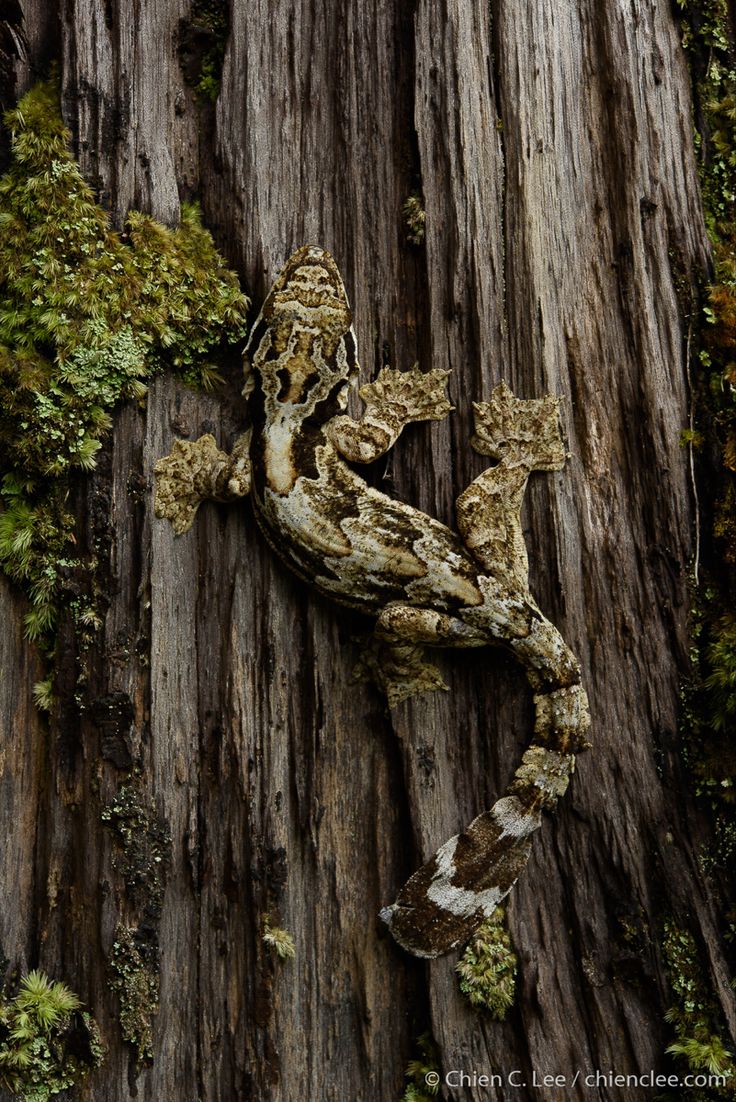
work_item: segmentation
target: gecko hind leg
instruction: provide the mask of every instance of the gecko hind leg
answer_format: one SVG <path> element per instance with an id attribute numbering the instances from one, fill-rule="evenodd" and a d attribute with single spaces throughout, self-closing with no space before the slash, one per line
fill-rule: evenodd
<path id="1" fill-rule="evenodd" d="M 230 456 L 217 447 L 214 437 L 208 433 L 195 441 L 175 440 L 170 455 L 158 460 L 154 469 L 156 484 L 154 510 L 157 517 L 169 520 L 176 534 L 181 535 L 191 528 L 198 508 L 203 500 L 210 499 L 225 502 L 247 495 L 250 490 L 251 472 L 248 454 L 250 433 L 238 438 Z"/>
<path id="2" fill-rule="evenodd" d="M 354 671 L 355 680 L 370 680 L 385 694 L 390 709 L 417 693 L 448 689 L 438 668 L 426 659 L 424 646 L 474 647 L 485 645 L 488 641 L 487 637 L 458 619 L 429 609 L 397 604 L 386 606 L 379 616 L 374 633 Z"/>
<path id="3" fill-rule="evenodd" d="M 565 466 L 566 454 L 559 426 L 559 400 L 553 397 L 525 400 L 516 398 L 504 382 L 493 389 L 490 402 L 474 403 L 475 434 L 471 441 L 473 449 L 498 461 L 496 465 L 487 469 L 466 488 L 456 501 L 457 525 L 466 545 L 477 561 L 488 574 L 505 580 L 509 587 L 521 591 L 528 589 L 528 560 L 520 519 L 521 508 L 529 474 L 533 471 L 555 471 Z"/>

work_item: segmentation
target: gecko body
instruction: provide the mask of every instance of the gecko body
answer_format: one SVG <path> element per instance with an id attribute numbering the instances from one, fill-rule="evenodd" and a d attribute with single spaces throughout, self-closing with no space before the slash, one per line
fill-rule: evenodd
<path id="1" fill-rule="evenodd" d="M 292 256 L 272 287 L 251 333 L 245 355 L 253 375 L 252 431 L 227 457 L 210 437 L 175 443 L 171 456 L 158 462 L 156 511 L 182 533 L 190 527 L 200 501 L 207 497 L 226 500 L 250 493 L 257 522 L 272 549 L 292 571 L 325 596 L 371 617 L 375 623 L 374 642 L 360 667 L 385 691 L 391 706 L 418 691 L 445 687 L 437 670 L 424 657 L 424 647 L 504 646 L 522 663 L 535 696 L 535 736 L 505 794 L 461 834 L 449 840 L 402 888 L 395 903 L 381 913 L 398 942 L 418 956 L 434 957 L 464 942 L 507 894 L 527 861 L 532 833 L 566 788 L 576 753 L 587 746 L 588 710 L 577 661 L 555 627 L 542 614 L 528 590 L 526 553 L 518 514 L 530 471 L 560 469 L 565 461 L 555 398 L 520 401 L 501 383 L 488 403 L 476 403 L 474 448 L 497 459 L 456 501 L 459 534 L 430 516 L 371 487 L 350 464 L 370 462 L 386 452 L 409 421 L 443 418 L 451 410 L 444 393 L 447 371 L 396 371 L 387 368 L 359 391 L 367 410 L 359 422 L 343 414 L 348 386 L 357 373 L 357 346 L 347 297 L 334 259 L 320 247 L 306 246 Z"/>

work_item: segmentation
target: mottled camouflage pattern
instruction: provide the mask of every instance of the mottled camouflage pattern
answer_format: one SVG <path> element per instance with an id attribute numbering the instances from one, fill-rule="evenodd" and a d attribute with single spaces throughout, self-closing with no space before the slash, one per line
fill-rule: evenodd
<path id="1" fill-rule="evenodd" d="M 171 456 L 158 462 L 156 510 L 182 532 L 191 525 L 200 497 L 251 495 L 257 521 L 271 547 L 289 568 L 324 595 L 375 618 L 375 642 L 360 666 L 385 692 L 391 706 L 415 692 L 445 687 L 436 669 L 424 657 L 423 648 L 502 645 L 514 653 L 527 672 L 536 708 L 534 739 L 503 798 L 440 849 L 402 888 L 395 903 L 381 913 L 399 943 L 417 956 L 434 957 L 465 941 L 508 893 L 527 861 L 532 833 L 566 789 L 577 752 L 585 748 L 590 721 L 578 663 L 555 627 L 542 614 L 528 590 L 527 558 L 518 514 L 531 470 L 558 470 L 565 462 L 556 398 L 519 401 L 502 382 L 487 403 L 475 404 L 475 449 L 499 461 L 467 487 L 456 503 L 460 535 L 425 514 L 374 489 L 344 460 L 367 463 L 385 453 L 409 421 L 443 418 L 451 409 L 445 395 L 447 372 L 397 371 L 387 368 L 360 391 L 367 410 L 359 422 L 344 415 L 347 387 L 358 372 L 356 341 L 344 286 L 331 255 L 316 247 L 304 247 L 290 258 L 269 294 L 251 334 L 246 355 L 260 385 L 252 392 L 253 422 L 249 470 L 242 446 L 232 460 L 217 449 L 212 437 L 175 445 Z"/>

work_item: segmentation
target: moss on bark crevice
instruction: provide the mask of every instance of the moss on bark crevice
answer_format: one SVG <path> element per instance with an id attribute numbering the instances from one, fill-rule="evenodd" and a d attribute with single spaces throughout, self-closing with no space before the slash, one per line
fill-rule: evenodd
<path id="1" fill-rule="evenodd" d="M 220 382 L 216 364 L 227 348 L 245 338 L 248 302 L 234 274 L 226 269 L 194 207 L 183 207 L 180 227 L 171 231 L 140 213 L 130 213 L 123 235 L 114 231 L 74 161 L 59 110 L 57 87 L 51 82 L 34 87 L 4 119 L 11 138 L 12 163 L 0 182 L 0 474 L 0 566 L 25 590 L 30 602 L 25 631 L 51 654 L 61 611 L 69 611 L 80 628 L 97 629 L 97 611 L 86 601 L 77 607 L 64 579 L 96 570 L 91 557 L 80 555 L 69 500 L 74 474 L 92 469 L 115 408 L 124 400 L 144 400 L 147 382 L 156 371 L 169 367 L 190 384 L 209 388 Z M 50 705 L 50 686 L 42 684 L 37 693 L 39 704 Z"/>

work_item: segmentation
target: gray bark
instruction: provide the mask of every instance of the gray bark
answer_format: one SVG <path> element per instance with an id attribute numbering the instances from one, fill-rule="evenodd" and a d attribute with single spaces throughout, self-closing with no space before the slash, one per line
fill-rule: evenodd
<path id="1" fill-rule="evenodd" d="M 708 263 L 692 139 L 689 77 L 670 7 L 649 0 L 493 1 L 491 7 L 454 0 L 331 4 L 233 0 L 221 92 L 214 109 L 200 107 L 181 72 L 176 45 L 187 0 L 135 5 L 68 0 L 51 20 L 46 0 L 24 0 L 28 61 L 18 69 L 21 87 L 49 54 L 62 60 L 63 106 L 84 169 L 119 222 L 131 206 L 174 221 L 180 197 L 201 196 L 206 221 L 257 304 L 288 254 L 308 241 L 333 252 L 352 298 L 365 381 L 382 363 L 451 369 L 452 418 L 407 433 L 381 476 L 383 486 L 451 524 L 453 499 L 485 465 L 470 449 L 471 407 L 503 377 L 520 397 L 559 393 L 571 458 L 564 472 L 535 478 L 526 515 L 533 592 L 582 661 L 591 704 L 594 740 L 555 819 L 546 823 L 508 909 L 521 969 L 516 1007 L 502 1026 L 470 1010 L 457 990 L 452 957 L 424 966 L 407 957 L 384 935 L 376 916 L 410 872 L 504 789 L 530 736 L 531 707 L 519 671 L 492 650 L 440 658 L 450 689 L 386 711 L 370 687 L 350 684 L 359 622 L 314 597 L 280 568 L 255 531 L 249 507 L 208 506 L 182 540 L 152 517 L 151 469 L 176 436 L 211 431 L 228 447 L 242 426 L 243 404 L 189 393 L 165 378 L 153 385 L 146 409 L 121 411 L 99 470 L 78 492 L 79 523 L 109 546 L 109 603 L 99 652 L 83 657 L 85 712 L 74 711 L 75 656 L 59 669 L 62 712 L 47 735 L 28 701 L 39 664 L 21 635 L 22 600 L 3 586 L 0 786 L 1 948 L 14 967 L 40 965 L 75 988 L 101 1021 L 109 1058 L 79 1097 L 109 1099 L 398 1099 L 417 1034 L 432 1029 L 444 1069 L 572 1074 L 577 1068 L 635 1072 L 663 1066 L 669 993 L 660 948 L 662 920 L 671 915 L 694 931 L 705 955 L 711 985 L 733 1029 L 736 1019 L 710 890 L 697 865 L 704 828 L 690 804 L 676 756 L 678 689 L 685 666 L 693 505 L 679 433 L 688 420 L 685 344 L 688 304 L 677 296 Z M 155 1023 L 155 1063 L 137 1073 L 121 1039 L 107 969 L 115 925 L 130 909 L 100 812 L 124 777 L 126 758 L 141 760 L 142 780 L 173 833 L 173 856 L 161 923 L 161 1007 Z M 296 961 L 275 967 L 260 941 L 260 921 L 268 911 L 296 938 Z M 419 185 L 428 215 L 425 247 L 407 245 L 400 207 Z M 559 1091 L 466 1089 L 452 1097 L 555 1100 Z M 641 1092 L 601 1087 L 587 1097 L 626 1100 Z M 111 699 L 125 702 L 120 721 L 100 721 Z"/>

